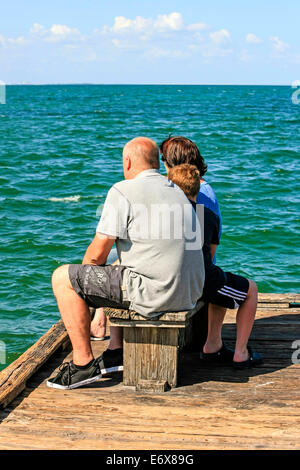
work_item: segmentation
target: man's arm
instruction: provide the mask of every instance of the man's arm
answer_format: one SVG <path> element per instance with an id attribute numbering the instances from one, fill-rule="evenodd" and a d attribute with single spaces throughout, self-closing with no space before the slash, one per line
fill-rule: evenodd
<path id="1" fill-rule="evenodd" d="M 83 259 L 82 264 L 100 265 L 104 265 L 110 252 L 115 240 L 116 239 L 108 236 L 97 232 L 89 247 L 88 247 Z"/>

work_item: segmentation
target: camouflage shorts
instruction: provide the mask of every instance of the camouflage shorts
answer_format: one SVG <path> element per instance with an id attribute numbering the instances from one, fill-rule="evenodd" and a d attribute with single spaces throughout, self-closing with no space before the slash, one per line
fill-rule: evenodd
<path id="1" fill-rule="evenodd" d="M 124 289 L 122 284 L 123 282 L 123 274 L 125 267 L 118 265 L 107 265 L 103 266 L 95 265 L 89 265 L 76 264 L 72 265 L 69 265 L 69 277 L 73 288 L 78 295 L 91 307 L 97 308 L 101 307 L 124 308 L 128 308 L 130 303 L 129 301 L 123 299 L 123 295 Z"/>

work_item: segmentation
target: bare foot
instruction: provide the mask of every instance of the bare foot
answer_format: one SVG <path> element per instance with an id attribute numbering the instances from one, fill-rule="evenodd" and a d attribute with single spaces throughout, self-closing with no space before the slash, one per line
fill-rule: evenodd
<path id="1" fill-rule="evenodd" d="M 210 342 L 206 342 L 206 343 L 203 348 L 203 352 L 209 354 L 217 352 L 222 348 L 222 340 L 214 343 Z"/>
<path id="2" fill-rule="evenodd" d="M 235 362 L 243 362 L 248 360 L 249 358 L 249 353 L 248 349 L 246 349 L 242 351 L 235 351 L 235 352 L 233 360 Z"/>
<path id="3" fill-rule="evenodd" d="M 94 337 L 100 338 L 105 337 L 106 333 L 106 327 L 98 324 L 93 324 L 93 322 L 92 321 L 91 326 L 90 335 Z"/>

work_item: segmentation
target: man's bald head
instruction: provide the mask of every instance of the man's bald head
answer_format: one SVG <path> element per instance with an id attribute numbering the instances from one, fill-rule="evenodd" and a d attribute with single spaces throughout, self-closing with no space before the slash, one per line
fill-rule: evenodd
<path id="1" fill-rule="evenodd" d="M 126 179 L 132 178 L 142 171 L 149 169 L 159 169 L 159 150 L 157 144 L 152 140 L 148 138 L 144 137 L 137 137 L 130 141 L 126 144 L 123 150 L 123 157 L 124 175 Z"/>

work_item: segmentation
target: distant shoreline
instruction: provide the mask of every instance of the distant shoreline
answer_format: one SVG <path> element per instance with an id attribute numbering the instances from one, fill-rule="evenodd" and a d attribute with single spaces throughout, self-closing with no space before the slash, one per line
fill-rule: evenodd
<path id="1" fill-rule="evenodd" d="M 136 83 L 138 84 L 132 83 L 86 83 L 38 83 L 34 84 L 28 83 L 5 83 L 6 86 L 180 86 L 184 87 L 197 86 L 202 86 L 225 87 L 284 87 L 291 87 L 291 84 L 179 84 L 181 83 L 175 84 L 167 84 L 145 83 Z"/>

